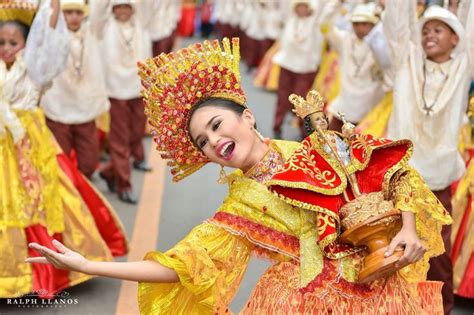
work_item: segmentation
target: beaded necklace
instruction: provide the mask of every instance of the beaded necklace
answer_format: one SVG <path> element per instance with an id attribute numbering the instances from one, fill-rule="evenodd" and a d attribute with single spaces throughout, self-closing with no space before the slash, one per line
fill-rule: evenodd
<path id="1" fill-rule="evenodd" d="M 265 156 L 244 174 L 248 178 L 253 179 L 260 183 L 264 183 L 269 180 L 278 170 L 283 164 L 283 159 L 280 153 L 274 147 L 273 143 L 270 143 L 270 147 Z"/>

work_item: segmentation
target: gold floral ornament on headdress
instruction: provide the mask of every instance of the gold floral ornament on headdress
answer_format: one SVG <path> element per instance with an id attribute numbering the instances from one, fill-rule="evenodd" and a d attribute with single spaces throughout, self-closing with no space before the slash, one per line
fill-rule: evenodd
<path id="1" fill-rule="evenodd" d="M 192 109 L 199 101 L 217 97 L 233 101 L 244 106 L 246 98 L 244 92 L 241 87 L 239 65 L 240 60 L 239 39 L 234 37 L 231 42 L 225 37 L 222 41 L 222 49 L 218 40 L 195 44 L 174 53 L 162 54 L 139 64 L 139 74 L 142 80 L 142 93 L 145 104 L 145 112 L 152 127 L 154 139 L 157 144 L 157 148 L 162 158 L 168 160 L 174 181 L 178 181 L 198 170 L 210 160 L 192 143 L 188 130 L 188 122 Z"/>
<path id="2" fill-rule="evenodd" d="M 27 25 L 31 25 L 38 6 L 38 0 L 0 0 L 0 21 L 4 22 L 11 20 L 17 20 Z"/>

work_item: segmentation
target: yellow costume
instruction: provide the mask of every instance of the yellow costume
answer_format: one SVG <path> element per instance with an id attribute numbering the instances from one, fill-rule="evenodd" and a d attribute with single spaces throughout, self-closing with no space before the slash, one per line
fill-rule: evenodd
<path id="1" fill-rule="evenodd" d="M 386 135 L 386 131 L 390 116 L 392 112 L 393 102 L 393 92 L 388 92 L 380 102 L 361 120 L 357 126 L 357 131 L 364 134 L 369 134 L 378 137 L 382 137 Z"/>
<path id="2" fill-rule="evenodd" d="M 59 163 L 61 152 L 46 124 L 43 112 L 37 107 L 44 86 L 60 71 L 67 46 L 67 32 L 64 20 L 59 20 L 56 29 L 49 28 L 50 4 L 45 0 L 35 16 L 29 35 L 26 48 L 18 53 L 13 64 L 9 65 L 0 59 L 0 266 L 0 298 L 18 297 L 33 292 L 42 297 L 52 298 L 58 292 L 66 288 L 88 280 L 92 277 L 81 273 L 56 270 L 50 266 L 26 264 L 25 258 L 39 255 L 26 245 L 30 242 L 38 242 L 52 248 L 51 240 L 56 239 L 76 250 L 87 253 L 89 259 L 99 261 L 113 260 L 111 252 L 105 241 L 113 240 L 126 248 L 126 241 L 121 230 L 111 238 L 106 238 L 90 211 L 96 210 L 108 215 L 108 226 L 121 229 L 121 225 L 106 201 L 100 198 L 95 190 L 80 181 L 85 181 L 71 169 Z M 35 10 L 36 6 L 14 1 L 5 1 L 0 4 L 0 20 L 14 18 L 19 12 Z M 76 188 L 77 182 L 81 182 L 87 193 L 93 200 L 91 205 Z M 87 208 L 94 203 L 104 207 L 100 209 Z"/>
<path id="3" fill-rule="evenodd" d="M 213 219 L 194 228 L 189 235 L 166 253 L 150 252 L 144 259 L 154 260 L 177 271 L 181 282 L 172 284 L 140 283 L 138 296 L 141 313 L 197 314 L 224 313 L 238 288 L 251 254 L 255 254 L 273 259 L 275 263 L 259 281 L 243 313 L 256 314 L 265 314 L 271 311 L 283 313 L 300 313 L 326 312 L 331 309 L 335 313 L 370 313 L 385 309 L 389 313 L 405 314 L 410 313 L 433 314 L 439 312 L 441 283 L 425 282 L 428 258 L 444 251 L 439 233 L 442 223 L 449 222 L 435 198 L 416 173 L 405 164 L 404 169 L 411 173 L 400 188 L 397 206 L 403 210 L 416 212 L 420 238 L 428 249 L 425 259 L 401 270 L 400 276 L 394 276 L 386 282 L 382 281 L 371 284 L 370 288 L 355 283 L 361 255 L 356 253 L 341 259 L 333 260 L 323 257 L 315 241 L 316 223 L 314 212 L 290 206 L 268 191 L 265 185 L 245 176 L 240 170 L 230 175 L 229 194 Z M 312 273 L 318 268 L 319 285 L 310 292 L 304 294 L 300 291 L 301 279 L 305 277 L 304 273 Z M 274 141 L 272 147 L 282 156 L 281 163 L 296 149 L 301 146 L 298 142 Z M 262 166 L 270 161 L 265 159 L 260 162 Z M 275 168 L 266 168 L 274 173 L 280 165 Z M 377 310 L 374 305 L 381 306 Z"/>
<path id="4" fill-rule="evenodd" d="M 409 168 L 404 157 L 385 178 L 398 181 L 391 192 L 397 208 L 415 213 L 419 237 L 428 250 L 420 262 L 405 268 L 387 280 L 379 280 L 366 284 L 355 283 L 364 252 L 356 248 L 344 256 L 327 257 L 323 252 L 323 245 L 316 242 L 321 222 L 318 212 L 290 205 L 268 190 L 266 185 L 295 151 L 303 147 L 301 143 L 282 141 L 271 141 L 266 156 L 244 174 L 240 169 L 228 176 L 229 194 L 213 218 L 195 228 L 181 241 L 166 253 L 150 252 L 145 258 L 177 271 L 179 283 L 140 283 L 137 291 L 141 314 L 196 314 L 227 313 L 229 305 L 238 288 L 251 254 L 268 258 L 276 262 L 259 281 L 243 313 L 256 314 L 280 313 L 285 314 L 314 313 L 373 313 L 381 310 L 393 314 L 419 313 L 432 314 L 442 312 L 440 289 L 443 283 L 425 282 L 429 258 L 445 251 L 439 233 L 443 224 L 448 224 L 452 221 L 416 172 Z M 178 181 L 198 170 L 210 160 L 193 144 L 187 130 L 187 125 L 193 106 L 201 100 L 214 97 L 230 100 L 243 107 L 245 103 L 245 96 L 240 84 L 238 39 L 229 40 L 224 38 L 222 45 L 217 41 L 194 45 L 172 54 L 159 56 L 139 64 L 147 115 L 153 127 L 154 139 L 161 156 L 168 161 L 174 180 Z M 367 164 L 356 164 L 363 170 Z M 338 187 L 345 190 L 346 181 Z M 361 153 L 370 157 L 371 152 L 365 151 Z"/>

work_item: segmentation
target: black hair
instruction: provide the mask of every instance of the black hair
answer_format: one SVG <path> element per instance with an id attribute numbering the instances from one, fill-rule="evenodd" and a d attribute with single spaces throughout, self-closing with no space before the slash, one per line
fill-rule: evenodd
<path id="1" fill-rule="evenodd" d="M 229 110 L 234 112 L 237 116 L 242 116 L 244 110 L 248 108 L 246 105 L 242 105 L 234 101 L 218 97 L 212 97 L 205 99 L 201 100 L 194 105 L 191 109 L 189 115 L 187 125 L 186 127 L 189 133 L 189 126 L 191 119 L 193 115 L 198 109 L 210 106 Z M 189 135 L 194 145 L 198 148 L 200 147 L 195 143 L 194 139 Z M 255 130 L 257 128 L 257 124 L 255 122 L 254 126 Z"/>
<path id="2" fill-rule="evenodd" d="M 311 135 L 315 130 L 314 129 L 312 126 L 309 116 L 306 116 L 303 121 L 303 124 L 304 130 L 307 136 Z"/>
<path id="3" fill-rule="evenodd" d="M 240 104 L 234 101 L 222 98 L 216 97 L 211 97 L 213 98 L 209 98 L 201 100 L 193 106 L 190 112 L 189 118 L 190 120 L 192 116 L 197 109 L 210 106 L 226 109 L 230 110 L 237 114 L 238 115 L 242 115 L 242 114 L 247 107 Z"/>
<path id="4" fill-rule="evenodd" d="M 10 25 L 16 27 L 22 34 L 25 41 L 26 42 L 29 32 L 30 28 L 28 25 L 18 20 L 10 20 L 3 22 L 0 26 L 1 27 L 2 27 Z"/>

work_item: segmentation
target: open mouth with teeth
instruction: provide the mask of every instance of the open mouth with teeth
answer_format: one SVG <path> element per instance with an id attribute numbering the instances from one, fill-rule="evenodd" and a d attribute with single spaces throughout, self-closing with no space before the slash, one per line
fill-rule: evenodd
<path id="1" fill-rule="evenodd" d="M 217 152 L 219 156 L 225 160 L 229 160 L 231 159 L 235 148 L 235 143 L 232 141 L 230 141 L 223 144 L 218 148 Z"/>

